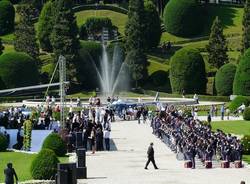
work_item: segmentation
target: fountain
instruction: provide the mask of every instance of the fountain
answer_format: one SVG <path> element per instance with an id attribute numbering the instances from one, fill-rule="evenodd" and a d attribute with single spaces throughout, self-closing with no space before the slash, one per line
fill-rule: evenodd
<path id="1" fill-rule="evenodd" d="M 102 95 L 106 96 L 112 96 L 117 92 L 120 90 L 124 90 L 128 87 L 129 81 L 129 76 L 127 70 L 126 64 L 123 61 L 123 54 L 124 54 L 121 49 L 118 45 L 115 45 L 112 58 L 110 58 L 107 51 L 107 47 L 105 43 L 103 43 L 102 46 L 102 58 L 101 56 L 99 67 L 95 64 L 95 62 L 91 59 L 98 76 L 98 79 L 100 84 Z"/>

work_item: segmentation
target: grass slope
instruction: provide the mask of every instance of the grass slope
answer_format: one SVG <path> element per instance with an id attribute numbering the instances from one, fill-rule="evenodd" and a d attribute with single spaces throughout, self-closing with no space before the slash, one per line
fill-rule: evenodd
<path id="1" fill-rule="evenodd" d="M 212 123 L 212 128 L 215 132 L 217 128 L 218 129 L 222 130 L 227 133 L 230 133 L 240 135 L 250 135 L 250 121 L 223 121 L 215 122 L 217 121 L 213 122 Z"/>
<path id="2" fill-rule="evenodd" d="M 102 17 L 106 17 L 110 18 L 113 24 L 114 25 L 118 27 L 119 31 L 123 36 L 125 28 L 125 27 L 127 19 L 127 15 L 108 10 L 96 10 L 98 11 L 92 10 L 86 10 L 78 12 L 75 14 L 76 16 L 78 26 L 80 26 L 85 23 L 86 19 L 93 16 Z"/>
<path id="3" fill-rule="evenodd" d="M 36 155 L 34 154 L 30 154 L 14 152 L 1 152 L 0 155 L 0 160 L 1 158 L 0 165 L 0 171 L 3 173 L 4 168 L 6 168 L 6 164 L 10 162 L 13 163 L 13 166 L 15 169 L 19 179 L 19 181 L 31 180 L 32 179 L 30 171 L 30 167 L 33 159 L 34 159 Z M 68 162 L 68 157 L 61 157 L 59 158 L 60 162 Z M 4 182 L 4 175 L 2 174 L 0 174 L 0 183 L 3 182 Z"/>

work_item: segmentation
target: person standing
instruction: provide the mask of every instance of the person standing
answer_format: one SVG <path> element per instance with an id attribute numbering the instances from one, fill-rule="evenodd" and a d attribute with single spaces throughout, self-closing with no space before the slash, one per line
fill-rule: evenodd
<path id="1" fill-rule="evenodd" d="M 224 120 L 225 106 L 225 105 L 224 103 L 221 107 L 221 120 Z"/>
<path id="2" fill-rule="evenodd" d="M 149 145 L 147 152 L 148 160 L 147 161 L 144 169 L 149 169 L 147 168 L 150 162 L 152 162 L 153 165 L 155 169 L 159 169 L 158 168 L 155 163 L 154 154 L 154 152 L 153 143 L 150 143 L 150 147 Z"/>
<path id="3" fill-rule="evenodd" d="M 92 154 L 94 154 L 96 150 L 96 132 L 95 127 L 92 127 L 91 134 L 90 133 L 91 144 Z"/>
<path id="4" fill-rule="evenodd" d="M 14 177 L 15 175 L 16 183 L 18 183 L 18 178 L 14 168 L 12 167 L 12 163 L 8 163 L 7 166 L 8 167 L 4 170 L 5 178 L 5 184 L 14 184 Z"/>
<path id="5" fill-rule="evenodd" d="M 105 121 L 103 126 L 104 128 L 104 133 L 105 147 L 107 151 L 110 151 L 110 137 L 111 127 L 111 123 L 109 121 Z"/>

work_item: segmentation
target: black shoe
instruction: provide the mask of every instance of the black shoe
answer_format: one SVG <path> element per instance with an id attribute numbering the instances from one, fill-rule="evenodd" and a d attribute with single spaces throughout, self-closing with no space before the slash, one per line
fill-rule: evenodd
<path id="1" fill-rule="evenodd" d="M 156 168 L 156 170 L 160 168 L 156 167 L 155 170 Z"/>
<path id="2" fill-rule="evenodd" d="M 144 169 L 148 170 L 148 168 L 146 166 Z"/>

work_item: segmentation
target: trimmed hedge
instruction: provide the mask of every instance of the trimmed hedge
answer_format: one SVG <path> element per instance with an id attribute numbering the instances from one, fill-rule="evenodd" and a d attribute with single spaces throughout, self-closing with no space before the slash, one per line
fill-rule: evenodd
<path id="1" fill-rule="evenodd" d="M 249 121 L 250 119 L 250 107 L 247 107 L 244 112 L 243 115 L 244 120 L 245 120 Z"/>
<path id="2" fill-rule="evenodd" d="M 250 48 L 249 48 L 240 59 L 239 65 L 238 65 L 234 80 L 233 88 L 233 92 L 235 95 L 239 95 L 250 96 L 250 61 L 249 63 L 250 57 Z"/>
<path id="3" fill-rule="evenodd" d="M 150 75 L 149 79 L 150 83 L 151 83 L 155 86 L 157 86 L 170 85 L 169 76 L 169 72 L 164 71 L 160 70 L 157 71 Z"/>
<path id="4" fill-rule="evenodd" d="M 241 142 L 243 146 L 243 154 L 249 155 L 250 153 L 250 135 L 244 135 L 244 136 L 241 140 Z"/>
<path id="5" fill-rule="evenodd" d="M 231 95 L 233 91 L 233 85 L 234 77 L 236 72 L 237 66 L 231 63 L 229 63 L 224 65 L 217 71 L 215 78 L 215 85 L 217 94 L 223 96 Z"/>
<path id="6" fill-rule="evenodd" d="M 200 94 L 204 94 L 206 91 L 206 84 L 207 82 L 205 68 L 205 64 L 203 59 L 199 51 L 195 49 L 191 48 L 183 48 L 178 51 L 175 54 L 171 59 L 170 64 L 170 79 L 172 91 L 174 93 L 181 93 L 183 89 L 184 89 L 186 93 L 191 94 L 196 93 Z"/>
<path id="7" fill-rule="evenodd" d="M 45 180 L 49 179 L 54 178 L 55 175 L 57 171 L 57 165 L 59 162 L 59 161 L 56 155 L 53 150 L 47 149 L 42 149 L 34 159 L 31 164 L 31 166 L 30 171 L 33 178 L 34 179 Z"/>
<path id="8" fill-rule="evenodd" d="M 7 147 L 8 149 L 8 144 L 7 139 L 4 135 L 0 133 L 0 152 L 6 151 Z"/>
<path id="9" fill-rule="evenodd" d="M 0 56 L 0 76 L 6 88 L 11 88 L 27 86 L 33 85 L 37 84 L 39 80 L 39 76 L 38 69 L 36 63 L 33 58 L 26 54 L 21 52 L 10 52 Z"/>
<path id="10" fill-rule="evenodd" d="M 187 37 L 196 35 L 200 33 L 202 33 L 201 32 L 203 28 L 203 22 L 204 24 L 203 17 L 202 8 L 200 4 L 197 0 L 170 0 L 168 4 L 166 6 L 164 10 L 164 19 L 163 19 L 167 32 L 179 36 Z"/>
<path id="11" fill-rule="evenodd" d="M 15 11 L 14 7 L 10 1 L 6 0 L 2 0 L 1 2 L 0 0 L 0 35 L 3 35 L 9 33 L 14 30 Z"/>
<path id="12" fill-rule="evenodd" d="M 110 18 L 106 17 L 88 17 L 86 21 L 80 28 L 80 38 L 82 39 L 86 39 L 87 35 L 90 34 L 94 35 L 101 32 L 103 28 L 107 28 L 108 30 L 112 30 L 113 28 L 112 22 Z"/>
<path id="13" fill-rule="evenodd" d="M 102 5 L 98 4 L 97 7 L 94 3 L 93 5 L 82 5 L 74 7 L 73 10 L 75 12 L 77 12 L 85 10 L 109 10 L 124 14 L 127 14 L 128 12 L 129 11 L 125 9 L 117 6 L 107 5 Z"/>
<path id="14" fill-rule="evenodd" d="M 66 149 L 66 145 L 65 143 L 60 136 L 56 133 L 52 133 L 46 137 L 43 143 L 42 148 L 43 149 L 50 149 L 54 151 L 57 156 L 63 156 L 65 155 L 67 151 Z"/>
<path id="15" fill-rule="evenodd" d="M 249 105 L 250 101 L 247 97 L 242 96 L 238 96 L 229 104 L 229 108 L 231 111 L 232 112 L 238 109 L 238 107 L 240 107 L 243 103 L 247 106 Z"/>

